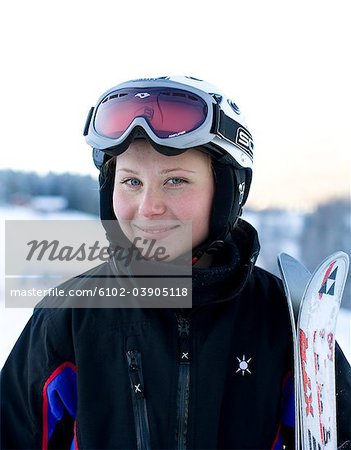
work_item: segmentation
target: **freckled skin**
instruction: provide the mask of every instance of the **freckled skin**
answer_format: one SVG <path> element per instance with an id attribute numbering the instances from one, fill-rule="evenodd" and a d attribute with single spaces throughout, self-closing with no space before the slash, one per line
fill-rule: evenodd
<path id="1" fill-rule="evenodd" d="M 114 212 L 125 235 L 132 241 L 137 236 L 150 239 L 160 239 L 160 243 L 168 240 L 168 249 L 174 258 L 190 250 L 189 228 L 184 225 L 191 223 L 192 248 L 196 247 L 207 238 L 209 231 L 209 223 L 214 193 L 214 182 L 209 155 L 194 149 L 187 151 L 180 155 L 172 156 L 165 156 L 159 153 L 146 140 L 135 140 L 125 152 L 116 158 L 116 171 L 113 198 Z M 183 229 L 183 236 L 187 228 L 189 238 L 182 241 L 179 233 Z M 168 230 L 174 226 L 174 230 Z"/>

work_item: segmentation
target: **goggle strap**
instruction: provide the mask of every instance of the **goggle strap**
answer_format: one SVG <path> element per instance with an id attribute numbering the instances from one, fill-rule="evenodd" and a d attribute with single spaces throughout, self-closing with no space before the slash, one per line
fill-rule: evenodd
<path id="1" fill-rule="evenodd" d="M 89 128 L 92 116 L 94 111 L 94 107 L 91 107 L 88 114 L 84 128 L 83 135 L 86 136 L 88 135 Z"/>
<path id="2" fill-rule="evenodd" d="M 226 115 L 221 109 L 220 111 L 220 118 L 217 131 L 219 134 L 233 142 L 235 142 L 235 139 L 237 132 L 238 129 L 241 125 L 237 122 L 227 116 Z"/>
<path id="3" fill-rule="evenodd" d="M 212 124 L 210 132 L 213 134 L 217 134 L 219 126 L 219 121 L 220 115 L 219 117 L 220 110 L 219 105 L 216 103 L 215 103 L 211 106 L 213 106 L 213 117 Z"/>
<path id="4" fill-rule="evenodd" d="M 252 137 L 250 133 L 247 129 L 237 122 L 229 117 L 220 109 L 220 118 L 217 133 L 226 139 L 239 146 L 252 157 L 252 150 L 253 142 Z"/>

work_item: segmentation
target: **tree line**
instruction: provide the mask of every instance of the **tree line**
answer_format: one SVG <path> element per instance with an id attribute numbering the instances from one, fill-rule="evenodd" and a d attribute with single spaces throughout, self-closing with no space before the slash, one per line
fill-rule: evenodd
<path id="1" fill-rule="evenodd" d="M 44 176 L 34 172 L 27 172 L 8 170 L 2 170 L 0 173 L 0 203 L 6 204 L 25 203 L 35 196 L 61 196 L 67 199 L 67 209 L 80 211 L 91 214 L 98 214 L 99 208 L 99 189 L 98 180 L 88 175 L 80 175 L 67 173 L 59 174 L 50 172 Z"/>

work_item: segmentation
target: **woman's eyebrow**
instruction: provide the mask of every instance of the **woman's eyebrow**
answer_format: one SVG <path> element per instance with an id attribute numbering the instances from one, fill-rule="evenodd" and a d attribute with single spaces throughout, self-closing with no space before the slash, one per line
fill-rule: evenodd
<path id="1" fill-rule="evenodd" d="M 196 173 L 196 172 L 192 170 L 186 169 L 180 167 L 176 167 L 178 168 L 166 169 L 162 170 L 160 173 L 162 174 L 169 173 L 173 171 L 183 171 L 192 173 Z"/>
<path id="2" fill-rule="evenodd" d="M 131 169 L 125 168 L 119 168 L 121 169 L 117 169 L 116 172 L 123 171 L 130 173 L 132 173 L 138 175 L 140 174 L 136 171 Z"/>
<path id="3" fill-rule="evenodd" d="M 192 173 L 196 173 L 196 172 L 192 170 L 186 169 L 180 167 L 176 167 L 178 168 L 166 169 L 163 170 L 159 173 L 164 174 L 169 173 L 175 171 L 183 171 Z M 117 169 L 116 172 L 122 171 L 139 175 L 139 172 L 136 171 L 131 169 L 125 168 L 119 168 L 121 169 Z"/>

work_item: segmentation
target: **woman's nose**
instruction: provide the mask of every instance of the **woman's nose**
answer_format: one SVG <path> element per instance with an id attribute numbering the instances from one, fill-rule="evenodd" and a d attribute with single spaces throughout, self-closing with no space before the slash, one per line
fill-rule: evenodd
<path id="1" fill-rule="evenodd" d="M 163 197 L 163 193 L 158 191 L 157 189 L 150 189 L 145 189 L 142 196 L 140 200 L 139 209 L 139 214 L 144 217 L 148 218 L 154 216 L 162 215 L 166 210 L 166 206 Z"/>

